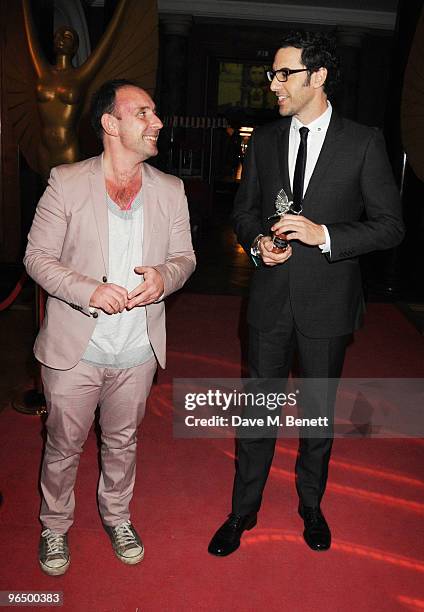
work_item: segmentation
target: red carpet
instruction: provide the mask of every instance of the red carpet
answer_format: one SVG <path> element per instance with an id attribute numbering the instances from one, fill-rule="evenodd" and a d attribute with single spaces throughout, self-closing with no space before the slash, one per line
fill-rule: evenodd
<path id="1" fill-rule="evenodd" d="M 0 455 L 1 491 L 4 499 L 0 514 L 0 535 L 2 564 L 0 590 L 63 590 L 64 610 L 72 612 L 107 612 L 219 610 L 229 611 L 286 610 L 290 612 L 424 610 L 423 491 L 422 469 L 424 457 L 424 440 L 336 440 L 324 510 L 333 531 L 333 546 L 328 553 L 313 553 L 302 541 L 293 476 L 296 441 L 280 441 L 257 527 L 244 536 L 240 550 L 224 560 L 206 554 L 208 541 L 229 510 L 233 471 L 232 440 L 176 440 L 172 438 L 171 385 L 173 376 L 237 377 L 240 373 L 239 319 L 241 300 L 234 297 L 185 295 L 178 296 L 168 307 L 168 369 L 159 376 L 141 432 L 137 482 L 131 513 L 146 545 L 145 561 L 135 567 L 124 566 L 113 556 L 97 512 L 95 493 L 97 481 L 96 438 L 91 432 L 82 457 L 76 491 L 77 505 L 75 524 L 70 533 L 72 563 L 69 571 L 64 577 L 50 578 L 39 572 L 36 552 L 39 534 L 37 481 L 42 444 L 40 420 L 7 409 L 1 414 Z M 424 377 L 423 339 L 392 305 L 370 305 L 365 326 L 349 349 L 344 376 Z"/>

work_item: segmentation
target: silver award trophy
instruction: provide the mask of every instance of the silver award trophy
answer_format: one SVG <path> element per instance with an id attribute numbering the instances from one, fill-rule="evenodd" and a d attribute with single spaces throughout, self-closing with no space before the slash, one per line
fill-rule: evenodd
<path id="1" fill-rule="evenodd" d="M 287 195 L 283 188 L 277 194 L 275 204 L 276 213 L 268 218 L 269 221 L 274 220 L 280 219 L 285 214 L 291 212 L 295 214 L 301 214 L 296 211 L 292 211 L 293 201 L 289 200 Z M 271 250 L 275 253 L 281 253 L 286 249 L 288 245 L 287 236 L 284 234 L 277 236 L 272 233 L 273 237 L 273 242 L 274 248 Z"/>

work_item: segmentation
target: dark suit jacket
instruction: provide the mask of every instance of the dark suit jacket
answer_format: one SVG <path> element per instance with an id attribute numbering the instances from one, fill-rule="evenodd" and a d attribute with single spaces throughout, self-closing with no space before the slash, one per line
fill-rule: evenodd
<path id="1" fill-rule="evenodd" d="M 401 242 L 404 233 L 399 195 L 387 157 L 383 138 L 380 131 L 340 118 L 334 110 L 321 152 L 303 200 L 303 215 L 316 223 L 327 225 L 331 240 L 331 254 L 324 255 L 317 246 L 311 247 L 296 241 L 292 241 L 293 253 L 288 262 L 272 267 L 261 264 L 254 272 L 251 287 L 248 314 L 248 323 L 262 330 L 270 330 L 286 297 L 290 300 L 296 326 L 302 334 L 312 338 L 331 337 L 349 334 L 360 325 L 364 308 L 358 256 L 375 250 L 392 248 Z M 271 223 L 266 219 L 275 213 L 275 197 L 282 187 L 291 198 L 287 158 L 290 118 L 282 118 L 277 121 L 258 128 L 252 136 L 244 165 L 242 181 L 235 201 L 233 217 L 235 230 L 239 241 L 249 255 L 253 239 L 260 233 L 268 234 Z"/>

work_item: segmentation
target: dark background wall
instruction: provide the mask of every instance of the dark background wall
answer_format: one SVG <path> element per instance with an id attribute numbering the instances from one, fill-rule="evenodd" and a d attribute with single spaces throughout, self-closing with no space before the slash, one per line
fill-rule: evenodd
<path id="1" fill-rule="evenodd" d="M 248 60 L 266 63 L 272 63 L 274 53 L 284 32 L 300 26 L 296 24 L 279 24 L 277 28 L 265 24 L 239 25 L 207 23 L 194 24 L 188 42 L 188 52 L 187 69 L 183 86 L 187 88 L 186 113 L 191 115 L 216 112 L 216 72 L 219 59 Z M 364 32 L 358 29 L 349 31 L 349 36 L 336 30 L 336 36 L 339 42 L 338 51 L 341 60 L 342 78 L 336 104 L 344 115 L 370 125 L 383 126 L 385 114 L 391 63 L 393 52 L 393 33 L 382 33 Z M 159 104 L 163 107 L 163 91 L 159 91 Z"/>

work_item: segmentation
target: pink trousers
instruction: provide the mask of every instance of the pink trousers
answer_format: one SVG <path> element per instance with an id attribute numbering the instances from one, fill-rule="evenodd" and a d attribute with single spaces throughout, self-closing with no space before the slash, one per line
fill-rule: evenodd
<path id="1" fill-rule="evenodd" d="M 95 416 L 96 406 L 100 406 L 101 448 L 101 471 L 98 488 L 98 498 L 100 514 L 105 525 L 115 526 L 130 518 L 129 507 L 135 482 L 137 429 L 144 415 L 146 402 L 157 366 L 156 358 L 139 366 L 122 370 L 97 367 L 80 362 L 70 370 L 57 370 L 42 366 L 42 377 L 48 413 L 47 423 L 47 439 L 41 473 L 42 500 L 40 518 L 43 526 L 57 533 L 66 533 L 73 522 L 75 502 L 74 488 L 80 456 Z"/>

